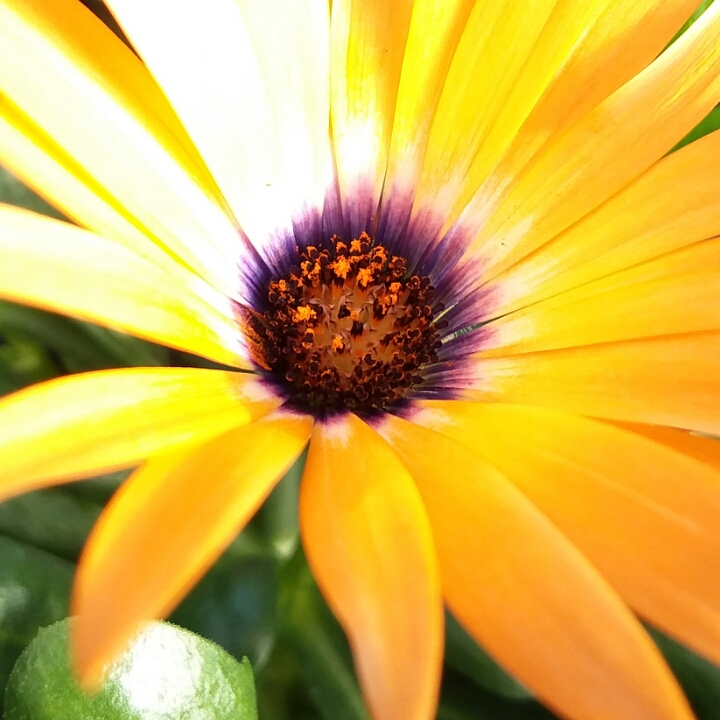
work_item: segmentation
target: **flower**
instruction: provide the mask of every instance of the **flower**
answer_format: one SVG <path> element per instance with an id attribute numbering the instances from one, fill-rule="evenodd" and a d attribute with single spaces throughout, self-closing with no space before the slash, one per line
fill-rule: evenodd
<path id="1" fill-rule="evenodd" d="M 719 433 L 720 273 L 719 133 L 665 155 L 720 99 L 720 3 L 713 4 L 681 39 L 662 51 L 694 7 L 693 0 L 539 0 L 530 4 L 489 0 L 216 0 L 207 3 L 111 0 L 108 4 L 142 61 L 75 0 L 2 0 L 0 6 L 0 159 L 86 230 L 6 206 L 0 208 L 0 294 L 5 298 L 65 313 L 191 352 L 237 369 L 133 368 L 66 377 L 16 393 L 0 405 L 3 496 L 142 462 L 104 511 L 83 553 L 74 590 L 76 666 L 89 685 L 144 621 L 167 613 L 218 556 L 309 442 L 300 506 L 303 544 L 319 586 L 348 634 L 365 697 L 375 720 L 420 720 L 434 715 L 441 664 L 443 602 L 489 653 L 566 718 L 691 718 L 691 713 L 669 670 L 632 611 L 720 663 L 720 554 L 716 524 L 720 503 Z"/>

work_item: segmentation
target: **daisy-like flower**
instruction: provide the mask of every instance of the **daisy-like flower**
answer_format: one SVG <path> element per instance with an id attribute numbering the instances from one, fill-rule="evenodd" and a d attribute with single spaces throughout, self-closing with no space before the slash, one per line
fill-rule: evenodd
<path id="1" fill-rule="evenodd" d="M 100 518 L 81 559 L 73 595 L 76 669 L 89 686 L 145 620 L 166 615 L 224 549 L 309 442 L 300 503 L 302 542 L 318 584 L 348 634 L 365 699 L 375 720 L 422 720 L 434 717 L 441 665 L 444 604 L 488 652 L 558 714 L 580 720 L 688 719 L 692 715 L 674 679 L 634 613 L 720 663 L 720 449 L 707 434 L 720 434 L 720 134 L 666 154 L 720 100 L 720 3 L 715 3 L 679 40 L 663 51 L 698 0 L 165 0 L 108 0 L 136 55 L 75 0 L 1 0 L 0 13 L 0 159 L 83 228 L 5 206 L 0 209 L 0 295 L 95 322 L 217 361 L 233 369 L 133 368 L 66 377 L 10 395 L 0 403 L 2 496 L 139 464 Z"/>

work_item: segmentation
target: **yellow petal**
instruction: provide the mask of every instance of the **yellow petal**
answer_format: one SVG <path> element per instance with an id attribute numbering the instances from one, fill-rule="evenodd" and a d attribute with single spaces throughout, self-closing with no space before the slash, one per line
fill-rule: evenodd
<path id="1" fill-rule="evenodd" d="M 705 241 L 584 285 L 501 318 L 491 324 L 492 332 L 483 348 L 483 356 L 512 354 L 639 338 L 709 330 L 720 330 L 720 276 L 717 271 L 720 266 L 720 239 Z"/>
<path id="2" fill-rule="evenodd" d="M 557 4 L 557 0 L 542 0 L 530 3 L 519 3 L 512 0 L 481 0 L 474 5 L 452 61 L 433 122 L 417 195 L 418 206 L 435 205 L 437 210 L 451 208 L 475 158 L 506 104 L 526 65 L 533 68 L 535 82 L 527 89 L 525 115 L 537 99 L 559 64 L 568 54 L 580 30 L 597 11 L 596 7 L 607 2 L 577 3 L 574 13 L 577 27 L 565 27 L 566 33 L 554 33 L 555 43 L 551 51 L 554 61 L 544 68 L 544 59 L 537 63 L 530 58 Z M 509 139 L 517 128 L 510 129 Z"/>
<path id="3" fill-rule="evenodd" d="M 720 98 L 720 6 L 712 5 L 688 31 L 653 63 L 592 110 L 546 149 L 515 178 L 497 169 L 495 178 L 482 186 L 459 222 L 461 231 L 475 238 L 468 248 L 466 258 L 469 262 L 479 255 L 479 262 L 496 273 L 523 257 L 581 218 L 649 168 L 711 110 Z"/>
<path id="4" fill-rule="evenodd" d="M 558 0 L 544 23 L 533 25 L 527 14 L 545 10 L 532 4 L 507 3 L 495 37 L 509 41 L 505 48 L 497 44 L 494 56 L 486 51 L 476 57 L 480 62 L 472 69 L 465 67 L 463 56 L 471 58 L 487 24 L 502 3 L 486 1 L 475 5 L 476 22 L 468 25 L 446 86 L 418 191 L 417 221 L 422 222 L 426 209 L 433 208 L 439 224 L 449 229 L 473 194 L 501 158 L 498 177 L 506 179 L 515 175 L 551 137 L 559 135 L 656 57 L 697 4 L 694 0 L 592 0 L 579 3 L 574 0 Z M 487 62 L 494 62 L 493 80 L 482 90 L 494 104 L 483 111 L 473 104 L 479 90 L 474 78 L 488 74 Z M 462 133 L 453 112 L 462 117 L 468 129 Z M 520 13 L 515 26 L 507 20 L 507 13 Z M 525 54 L 527 60 L 521 68 L 513 63 Z M 475 114 L 487 130 L 474 125 Z M 533 34 L 537 34 L 535 45 L 526 45 Z M 503 62 L 514 75 L 506 76 Z"/>
<path id="5" fill-rule="evenodd" d="M 464 379 L 469 389 L 459 389 L 461 396 L 468 399 L 542 406 L 579 414 L 617 420 L 672 426 L 720 435 L 720 420 L 717 409 L 720 402 L 720 376 L 717 371 L 717 359 L 720 355 L 720 332 L 702 332 L 693 334 L 663 337 L 494 358 L 480 358 L 472 362 Z"/>
<path id="6" fill-rule="evenodd" d="M 381 235 L 387 240 L 398 237 L 409 217 L 433 121 L 451 62 L 473 6 L 475 0 L 451 0 L 441 3 L 431 0 L 416 0 L 414 4 L 403 61 L 389 153 L 388 166 L 383 191 L 383 205 L 380 220 L 385 227 Z"/>
<path id="7" fill-rule="evenodd" d="M 180 263 L 145 234 L 123 209 L 116 204 L 91 177 L 80 168 L 65 151 L 44 134 L 30 119 L 0 94 L 0 159 L 5 167 L 72 220 L 104 236 L 123 243 L 140 255 L 171 271 Z"/>
<path id="8" fill-rule="evenodd" d="M 167 615 L 236 536 L 307 443 L 313 422 L 309 417 L 276 415 L 231 431 L 207 443 L 173 451 L 151 459 L 125 482 L 108 506 L 91 533 L 80 561 L 72 597 L 72 613 L 77 616 L 72 636 L 74 663 L 84 686 L 95 687 L 101 680 L 105 664 L 116 658 L 144 622 Z"/>
<path id="9" fill-rule="evenodd" d="M 133 465 L 153 454 L 184 443 L 201 441 L 267 414 L 282 402 L 263 387 L 253 375 L 214 370 L 174 368 L 131 368 L 68 376 L 25 389 L 0 400 L 0 478 L 0 496 L 5 497 L 64 480 L 71 480 Z"/>
<path id="10" fill-rule="evenodd" d="M 352 415 L 316 425 L 302 482 L 300 503 L 302 539 L 311 569 L 325 597 L 349 637 L 363 693 L 375 720 L 427 720 L 434 719 L 441 668 L 442 604 L 430 528 L 421 500 L 406 470 L 381 438 L 358 418 Z"/>
<path id="11" fill-rule="evenodd" d="M 380 428 L 413 476 L 425 503 L 435 537 L 446 604 L 455 616 L 486 650 L 560 715 L 581 719 L 649 720 L 691 718 L 691 714 L 675 680 L 641 625 L 603 578 L 555 526 L 497 470 L 465 446 L 439 434 L 390 415 Z"/>
<path id="12" fill-rule="evenodd" d="M 137 336 L 204 356 L 222 363 L 249 368 L 242 346 L 242 334 L 234 318 L 231 301 L 191 272 L 178 265 L 171 272 L 138 255 L 124 244 L 104 238 L 64 222 L 51 219 L 14 207 L 0 204 L 0 297 L 62 313 L 124 331 Z"/>
<path id="13" fill-rule="evenodd" d="M 493 280 L 489 285 L 490 291 L 499 297 L 504 313 L 522 306 L 710 237 L 720 234 L 720 177 L 716 169 L 720 163 L 720 132 L 715 132 L 664 158 L 622 191 L 548 243 Z"/>
<path id="14" fill-rule="evenodd" d="M 328 135 L 329 109 L 329 10 L 324 0 L 305 0 L 289 3 L 278 0 L 220 0 L 208 4 L 178 3 L 169 11 L 166 3 L 139 3 L 132 0 L 110 0 L 109 7 L 173 105 L 207 163 L 232 210 L 249 238 L 269 256 L 274 248 L 264 247 L 274 232 L 291 228 L 292 216 L 307 209 L 321 211 L 325 192 L 333 177 Z"/>
<path id="15" fill-rule="evenodd" d="M 720 545 L 716 521 L 720 512 L 720 471 L 665 445 L 608 424 L 537 408 L 499 404 L 433 402 L 422 404 L 429 420 L 438 431 L 466 444 L 496 466 L 578 546 L 639 614 L 719 664 L 720 660 Z"/>
<path id="16" fill-rule="evenodd" d="M 219 206 L 217 193 L 207 171 L 178 138 L 183 136 L 179 124 L 136 55 L 83 6 L 73 0 L 9 0 L 0 6 L 0 91 L 43 135 L 28 138 L 46 150 L 51 143 L 65 151 L 75 164 L 67 169 L 129 221 L 193 268 L 197 269 L 228 293 L 238 293 L 237 264 L 241 252 L 237 229 Z"/>
<path id="17" fill-rule="evenodd" d="M 634 423 L 625 423 L 615 422 L 613 424 L 648 438 L 676 450 L 720 471 L 720 442 L 719 438 L 701 436 L 677 429 L 652 425 L 646 425 Z"/>
<path id="18" fill-rule="evenodd" d="M 331 116 L 335 155 L 345 224 L 355 238 L 361 231 L 373 230 L 386 167 L 399 81 L 413 5 L 413 0 L 333 0 L 332 5 L 331 28 Z"/>

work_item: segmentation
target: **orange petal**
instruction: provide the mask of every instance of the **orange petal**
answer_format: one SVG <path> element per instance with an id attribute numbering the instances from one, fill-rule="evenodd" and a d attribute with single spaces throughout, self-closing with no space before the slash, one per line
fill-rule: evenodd
<path id="1" fill-rule="evenodd" d="M 73 628 L 73 652 L 75 666 L 85 687 L 94 687 L 100 682 L 105 666 L 120 653 L 144 621 L 160 618 L 169 613 L 229 544 L 267 496 L 276 481 L 299 455 L 311 434 L 312 420 L 307 416 L 276 415 L 225 434 L 209 442 L 152 458 L 121 487 L 98 521 L 89 538 L 79 564 L 71 605 L 77 620 Z"/>
<path id="2" fill-rule="evenodd" d="M 493 463 L 580 548 L 637 612 L 661 628 L 720 664 L 720 535 L 717 522 L 720 511 L 720 470 L 660 443 L 608 424 L 537 408 L 499 404 L 433 402 L 423 404 L 429 422 L 440 432 L 464 443 Z"/>
<path id="3" fill-rule="evenodd" d="M 502 317 L 492 323 L 492 333 L 483 347 L 483 356 L 513 354 L 648 337 L 720 329 L 720 239 L 707 240 L 583 285 Z"/>
<path id="4" fill-rule="evenodd" d="M 374 720 L 428 720 L 435 717 L 442 653 L 442 604 L 430 528 L 422 503 L 407 471 L 381 438 L 353 414 L 315 426 L 301 487 L 300 508 L 302 538 L 311 569 L 325 597 L 348 634 L 362 688 Z"/>
<path id="5" fill-rule="evenodd" d="M 333 0 L 331 23 L 331 107 L 332 129 L 339 184 L 346 224 L 353 237 L 373 227 L 386 167 L 399 81 L 413 5 L 413 0 Z"/>
<path id="6" fill-rule="evenodd" d="M 720 355 L 720 332 L 715 331 L 613 343 L 495 358 L 478 358 L 473 362 L 466 379 L 471 388 L 460 388 L 459 393 L 467 399 L 542 406 L 568 412 L 615 420 L 672 426 L 720 435 L 720 376 L 717 371 L 717 359 Z"/>
<path id="7" fill-rule="evenodd" d="M 715 437 L 706 437 L 693 434 L 685 431 L 672 428 L 632 423 L 625 423 L 615 422 L 613 424 L 658 442 L 720 470 L 720 440 Z"/>
<path id="8" fill-rule="evenodd" d="M 467 630 L 503 665 L 561 715 L 580 720 L 691 719 L 692 715 L 673 677 L 641 625 L 607 583 L 560 531 L 521 494 L 502 474 L 465 446 L 437 433 L 390 416 L 380 428 L 415 479 L 428 512 L 438 550 L 444 594 L 450 609 Z"/>
<path id="9" fill-rule="evenodd" d="M 229 294 L 238 292 L 237 263 L 240 255 L 237 228 L 222 208 L 222 200 L 217 188 L 162 94 L 137 56 L 89 11 L 75 0 L 8 0 L 0 5 L 0 91 L 29 123 L 23 127 L 33 135 L 27 138 L 47 152 L 59 147 L 64 155 L 53 158 L 59 162 L 69 161 L 67 171 L 142 232 Z M 48 196 L 54 195 L 53 187 L 46 187 Z M 66 198 L 66 190 L 60 189 L 58 195 Z"/>
<path id="10" fill-rule="evenodd" d="M 164 368 L 131 368 L 68 376 L 20 391 L 0 400 L 0 497 L 4 498 L 42 486 L 131 466 L 153 454 L 189 442 L 199 442 L 267 414 L 283 401 L 266 390 L 253 375 L 205 369 Z"/>
<path id="11" fill-rule="evenodd" d="M 720 6 L 712 5 L 682 37 L 641 73 L 617 90 L 541 153 L 514 181 L 507 175 L 497 175 L 497 187 L 483 185 L 459 223 L 476 238 L 468 247 L 466 257 L 470 262 L 480 254 L 480 263 L 497 273 L 546 242 L 616 193 L 649 168 L 710 111 L 720 99 Z M 499 199 L 500 188 L 508 187 L 507 193 Z"/>
<path id="12" fill-rule="evenodd" d="M 504 313 L 697 242 L 720 234 L 720 176 L 717 171 L 720 160 L 720 132 L 714 132 L 665 157 L 622 191 L 548 243 L 490 282 L 493 293 L 498 293 Z"/>
<path id="13" fill-rule="evenodd" d="M 180 265 L 165 270 L 123 243 L 99 236 L 74 226 L 14 207 L 0 204 L 0 297 L 68 315 L 123 331 L 142 338 L 191 352 L 228 365 L 249 368 L 250 362 L 244 357 L 243 338 L 236 319 L 232 302 L 196 275 Z"/>

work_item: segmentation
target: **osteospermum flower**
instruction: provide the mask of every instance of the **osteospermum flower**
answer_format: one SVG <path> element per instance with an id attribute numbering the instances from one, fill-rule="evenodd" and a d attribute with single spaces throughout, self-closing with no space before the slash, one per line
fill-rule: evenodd
<path id="1" fill-rule="evenodd" d="M 319 586 L 348 634 L 365 697 L 375 720 L 421 720 L 434 715 L 441 664 L 443 603 L 495 658 L 559 714 L 572 718 L 690 718 L 677 684 L 633 612 L 720 663 L 720 451 L 708 434 L 720 433 L 720 174 L 720 134 L 665 155 L 720 99 L 720 2 L 664 52 L 697 0 L 215 0 L 206 3 L 114 0 L 107 2 L 138 56 L 74 0 L 1 0 L 0 16 L 0 158 L 86 230 L 4 205 L 0 210 L 0 292 L 5 298 L 69 314 L 203 356 L 235 369 L 133 368 L 67 377 L 19 392 L 0 404 L 2 495 L 140 464 L 100 517 L 82 556 L 73 593 L 75 665 L 88 685 L 145 620 L 167 614 L 233 538 L 309 442 L 300 506 L 303 545 Z"/>

